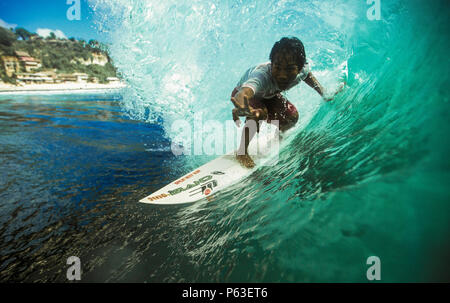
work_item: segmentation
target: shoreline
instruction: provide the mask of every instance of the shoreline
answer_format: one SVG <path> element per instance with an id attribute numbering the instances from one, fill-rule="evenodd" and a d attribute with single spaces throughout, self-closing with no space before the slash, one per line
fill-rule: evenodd
<path id="1" fill-rule="evenodd" d="M 126 87 L 126 84 L 122 83 L 107 84 L 85 83 L 65 83 L 63 84 L 31 84 L 20 86 L 13 85 L 9 84 L 0 84 L 0 94 L 30 93 L 38 93 L 47 92 L 51 93 L 55 92 L 78 92 L 98 90 L 108 90 L 121 89 Z"/>

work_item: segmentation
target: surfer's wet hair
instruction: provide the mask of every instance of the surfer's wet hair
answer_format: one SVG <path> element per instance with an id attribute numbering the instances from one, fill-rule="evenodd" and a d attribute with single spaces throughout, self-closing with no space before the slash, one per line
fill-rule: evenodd
<path id="1" fill-rule="evenodd" d="M 293 54 L 296 62 L 300 70 L 303 67 L 306 61 L 306 57 L 303 43 L 299 39 L 295 37 L 283 37 L 280 41 L 276 42 L 273 47 L 270 54 L 270 58 L 271 62 L 273 62 L 275 55 L 279 52 L 284 50 L 288 52 Z"/>

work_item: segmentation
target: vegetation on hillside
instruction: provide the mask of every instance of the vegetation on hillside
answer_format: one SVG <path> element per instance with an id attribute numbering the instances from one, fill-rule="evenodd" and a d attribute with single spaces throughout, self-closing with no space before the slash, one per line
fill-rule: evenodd
<path id="1" fill-rule="evenodd" d="M 40 69 L 34 70 L 37 72 L 52 69 L 56 69 L 58 73 L 86 73 L 90 77 L 97 77 L 101 83 L 105 83 L 107 77 L 116 77 L 116 69 L 109 58 L 106 46 L 94 40 L 87 42 L 84 40 L 78 40 L 72 37 L 68 39 L 61 39 L 56 37 L 53 32 L 48 38 L 43 38 L 22 28 L 8 29 L 0 27 L 0 56 L 15 56 L 15 51 L 26 51 L 30 56 L 40 60 L 42 65 Z M 100 54 L 108 57 L 108 62 L 104 66 L 96 64 L 85 65 L 79 62 L 93 60 L 94 54 Z M 0 76 L 4 82 L 15 83 L 14 77 L 10 78 L 6 76 L 4 67 L 1 63 L 0 70 Z"/>

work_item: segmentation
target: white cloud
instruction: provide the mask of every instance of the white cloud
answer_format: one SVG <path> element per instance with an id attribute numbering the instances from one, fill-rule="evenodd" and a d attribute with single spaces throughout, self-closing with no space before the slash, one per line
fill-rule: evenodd
<path id="1" fill-rule="evenodd" d="M 0 19 L 0 27 L 3 27 L 9 29 L 9 28 L 13 28 L 17 27 L 17 24 L 10 24 L 6 22 L 2 19 Z"/>
<path id="2" fill-rule="evenodd" d="M 57 38 L 63 38 L 67 39 L 67 38 L 64 33 L 60 30 L 56 30 L 46 29 L 38 28 L 36 31 L 36 33 L 40 36 L 44 37 L 45 38 L 49 36 L 53 32 Z"/>

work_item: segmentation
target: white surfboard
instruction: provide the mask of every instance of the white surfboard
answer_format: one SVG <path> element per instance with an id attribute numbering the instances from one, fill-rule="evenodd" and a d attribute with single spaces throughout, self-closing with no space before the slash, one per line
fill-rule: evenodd
<path id="1" fill-rule="evenodd" d="M 173 204 L 180 204 L 196 202 L 205 199 L 211 200 L 214 194 L 223 189 L 237 182 L 247 176 L 259 166 L 263 165 L 272 156 L 278 153 L 278 133 L 268 135 L 271 137 L 264 140 L 252 140 L 249 149 L 250 154 L 255 163 L 255 167 L 251 169 L 242 166 L 236 159 L 235 152 L 231 152 L 209 162 L 185 175 L 157 191 L 139 201 L 143 203 L 168 205 Z M 259 153 L 254 152 L 257 146 Z"/>
<path id="2" fill-rule="evenodd" d="M 211 196 L 215 193 L 249 174 L 251 170 L 240 165 L 237 161 L 234 153 L 225 155 L 213 160 L 178 179 L 145 198 L 139 202 L 155 204 L 177 204 L 195 202 Z"/>

